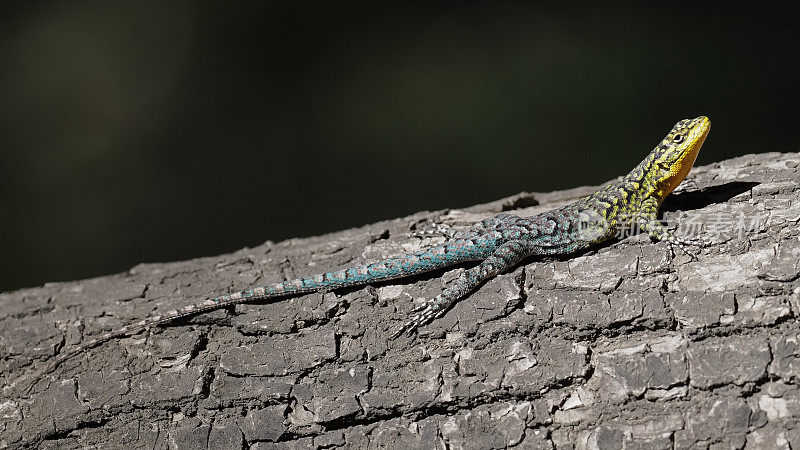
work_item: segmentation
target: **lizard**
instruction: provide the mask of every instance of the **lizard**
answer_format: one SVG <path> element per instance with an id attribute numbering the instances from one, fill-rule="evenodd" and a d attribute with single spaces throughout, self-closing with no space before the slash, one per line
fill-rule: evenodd
<path id="1" fill-rule="evenodd" d="M 389 338 L 395 339 L 404 333 L 410 335 L 420 327 L 443 315 L 454 304 L 487 280 L 511 268 L 526 257 L 571 255 L 614 238 L 622 230 L 632 224 L 656 240 L 664 240 L 683 249 L 689 242 L 679 238 L 656 217 L 663 200 L 683 181 L 690 170 L 710 130 L 710 120 L 704 116 L 679 121 L 642 162 L 626 175 L 587 196 L 560 208 L 529 217 L 501 214 L 484 220 L 463 231 L 456 231 L 444 225 L 436 228 L 447 238 L 446 242 L 416 252 L 336 271 L 298 278 L 215 297 L 158 315 L 154 315 L 99 336 L 72 348 L 57 357 L 29 383 L 26 392 L 41 378 L 67 360 L 106 341 L 172 322 L 176 319 L 246 302 L 370 284 L 411 276 L 473 261 L 481 261 L 476 265 L 467 269 L 438 295 L 413 310 L 413 314 Z"/>

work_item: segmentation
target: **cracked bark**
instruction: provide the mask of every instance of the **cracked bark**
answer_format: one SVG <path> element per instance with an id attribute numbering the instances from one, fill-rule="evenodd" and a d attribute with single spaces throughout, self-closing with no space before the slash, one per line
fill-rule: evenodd
<path id="1" fill-rule="evenodd" d="M 673 448 L 703 447 L 800 448 L 800 326 L 796 321 L 800 308 L 800 191 L 798 187 L 800 154 L 768 153 L 741 157 L 692 170 L 694 183 L 671 196 L 663 207 L 683 225 L 703 225 L 696 235 L 706 241 L 695 260 L 641 236 L 622 239 L 570 259 L 529 261 L 487 283 L 414 338 L 386 339 L 417 302 L 435 295 L 464 268 L 364 288 L 314 294 L 215 311 L 102 345 L 62 365 L 24 397 L 15 390 L 15 382 L 42 368 L 53 355 L 92 336 L 203 297 L 320 272 L 414 250 L 437 240 L 409 237 L 409 232 L 429 218 L 459 227 L 506 210 L 525 216 L 550 209 L 590 192 L 591 188 L 519 196 L 465 209 L 424 213 L 319 237 L 266 244 L 226 255 L 168 264 L 142 264 L 122 274 L 0 294 L 0 447 L 306 448 L 311 447 L 474 448 Z"/>

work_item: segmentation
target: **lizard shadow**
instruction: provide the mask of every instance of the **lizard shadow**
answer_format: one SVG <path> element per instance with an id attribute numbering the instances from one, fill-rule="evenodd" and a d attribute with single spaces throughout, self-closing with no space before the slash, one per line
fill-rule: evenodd
<path id="1" fill-rule="evenodd" d="M 674 193 L 665 199 L 661 209 L 662 212 L 670 212 L 700 209 L 713 204 L 725 202 L 738 195 L 748 191 L 760 183 L 756 182 L 748 182 L 736 181 L 705 187 L 698 190 L 685 191 Z"/>

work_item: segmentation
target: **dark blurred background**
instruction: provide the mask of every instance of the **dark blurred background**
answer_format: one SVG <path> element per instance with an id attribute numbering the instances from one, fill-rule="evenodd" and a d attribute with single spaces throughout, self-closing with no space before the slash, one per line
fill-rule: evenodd
<path id="1" fill-rule="evenodd" d="M 690 8 L 646 3 L 567 6 L 520 2 L 275 2 L 89 1 L 59 2 L 4 1 L 0 9 L 0 290 L 119 272 L 141 262 L 177 260 L 219 254 L 266 241 L 319 234 L 424 210 L 473 205 L 524 191 L 544 191 L 600 183 L 625 173 L 642 159 L 678 119 L 704 114 L 712 118 L 713 130 L 697 161 L 700 165 L 751 152 L 800 151 L 798 143 L 798 13 L 750 2 L 747 10 L 725 3 L 695 2 Z"/>

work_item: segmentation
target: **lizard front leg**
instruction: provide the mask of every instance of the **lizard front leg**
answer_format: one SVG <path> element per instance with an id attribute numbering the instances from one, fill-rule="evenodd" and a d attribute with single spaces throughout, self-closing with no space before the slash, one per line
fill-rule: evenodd
<path id="1" fill-rule="evenodd" d="M 655 240 L 668 242 L 671 246 L 675 246 L 681 249 L 686 254 L 695 259 L 694 252 L 690 251 L 689 247 L 699 245 L 698 241 L 682 238 L 678 236 L 657 218 L 659 204 L 655 198 L 650 197 L 642 203 L 637 219 L 638 226 L 644 232 L 648 233 Z"/>
<path id="2" fill-rule="evenodd" d="M 405 332 L 409 335 L 421 326 L 443 315 L 457 301 L 475 289 L 484 281 L 512 267 L 530 253 L 528 246 L 525 242 L 517 240 L 508 242 L 502 245 L 478 265 L 465 271 L 454 283 L 444 289 L 443 292 L 416 309 L 416 314 L 390 337 L 394 339 Z"/>

